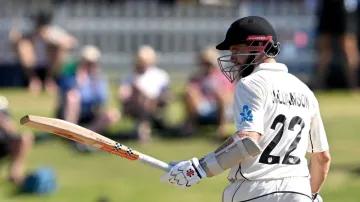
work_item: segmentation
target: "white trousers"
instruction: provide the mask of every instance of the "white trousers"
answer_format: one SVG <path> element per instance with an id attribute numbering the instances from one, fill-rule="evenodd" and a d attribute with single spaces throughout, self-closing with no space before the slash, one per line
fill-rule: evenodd
<path id="1" fill-rule="evenodd" d="M 232 183 L 224 190 L 222 200 L 224 202 L 312 202 L 311 195 L 311 190 L 310 181 L 308 177 L 293 177 L 289 178 L 285 178 L 276 180 L 260 180 L 254 181 L 242 180 L 238 180 Z"/>

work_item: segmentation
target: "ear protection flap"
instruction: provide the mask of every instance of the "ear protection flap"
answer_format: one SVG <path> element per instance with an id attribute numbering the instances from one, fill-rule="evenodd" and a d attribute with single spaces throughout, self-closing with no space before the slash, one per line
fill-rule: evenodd
<path id="1" fill-rule="evenodd" d="M 280 42 L 277 42 L 275 45 L 273 41 L 271 41 L 268 45 L 267 49 L 266 47 L 264 51 L 265 52 L 265 56 L 270 57 L 276 57 L 280 52 Z"/>

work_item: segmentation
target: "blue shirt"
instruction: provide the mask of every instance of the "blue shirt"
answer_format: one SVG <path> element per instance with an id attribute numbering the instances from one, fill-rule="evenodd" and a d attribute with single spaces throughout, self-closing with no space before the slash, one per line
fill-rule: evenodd
<path id="1" fill-rule="evenodd" d="M 72 89 L 76 89 L 79 91 L 80 95 L 82 111 L 86 112 L 90 112 L 93 106 L 96 105 L 100 105 L 104 104 L 107 100 L 108 92 L 108 82 L 105 76 L 101 75 L 95 78 L 89 78 L 82 86 L 78 85 L 77 81 L 75 76 L 70 76 L 64 77 L 60 80 L 59 85 L 60 91 L 62 98 L 59 99 L 63 99 L 66 93 Z M 64 104 L 63 101 L 62 104 Z"/>

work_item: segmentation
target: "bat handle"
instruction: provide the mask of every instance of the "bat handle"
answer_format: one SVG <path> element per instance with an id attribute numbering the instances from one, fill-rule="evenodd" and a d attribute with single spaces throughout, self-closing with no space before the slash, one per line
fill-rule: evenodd
<path id="1" fill-rule="evenodd" d="M 170 170 L 172 166 L 171 166 L 168 164 L 164 162 L 147 155 L 143 154 L 141 154 L 139 158 L 141 162 L 151 166 L 162 170 L 166 172 L 170 171 Z"/>

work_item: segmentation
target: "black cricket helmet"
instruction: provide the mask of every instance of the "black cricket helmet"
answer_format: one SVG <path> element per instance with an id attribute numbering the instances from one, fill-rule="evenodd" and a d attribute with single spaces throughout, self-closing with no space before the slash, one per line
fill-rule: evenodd
<path id="1" fill-rule="evenodd" d="M 230 82 L 234 82 L 239 77 L 247 77 L 261 61 L 269 57 L 276 57 L 280 52 L 280 44 L 277 40 L 276 32 L 270 23 L 264 18 L 257 16 L 249 16 L 237 20 L 232 23 L 226 34 L 225 40 L 215 47 L 219 50 L 230 50 L 231 46 L 235 45 L 244 44 L 248 45 L 244 53 L 233 53 L 229 55 L 225 55 L 218 58 L 219 65 L 222 72 Z M 238 61 L 231 60 L 231 58 L 238 56 L 248 56 L 245 63 L 240 65 Z"/>

